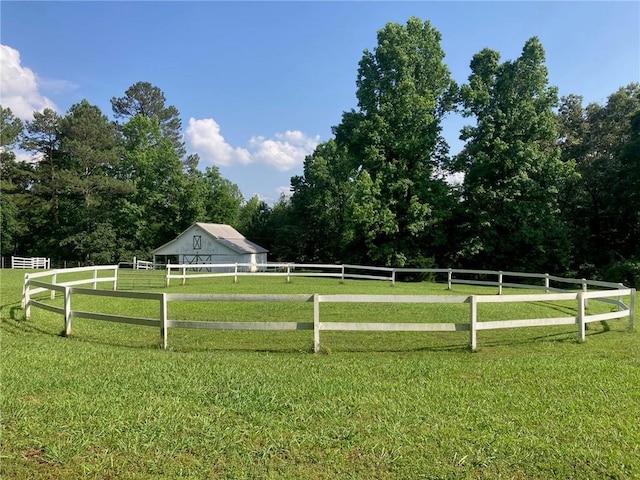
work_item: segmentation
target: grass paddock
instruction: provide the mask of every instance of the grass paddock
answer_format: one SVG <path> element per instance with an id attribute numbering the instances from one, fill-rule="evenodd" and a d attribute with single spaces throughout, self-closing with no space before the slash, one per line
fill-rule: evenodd
<path id="1" fill-rule="evenodd" d="M 379 478 L 467 479 L 640 478 L 640 334 L 627 332 L 626 319 L 590 324 L 585 343 L 578 342 L 576 326 L 528 328 L 478 332 L 478 353 L 468 352 L 468 332 L 322 332 L 323 354 L 313 355 L 311 331 L 213 331 L 169 329 L 169 351 L 159 349 L 159 332 L 153 328 L 74 319 L 70 338 L 61 337 L 62 316 L 33 308 L 31 320 L 25 321 L 20 302 L 23 271 L 0 271 L 2 416 L 1 479 L 117 478 L 132 479 L 173 478 L 276 478 L 280 479 Z M 377 282 L 295 278 L 288 285 L 283 278 L 241 277 L 236 285 L 228 278 L 190 281 L 189 286 L 172 286 L 166 291 L 202 293 L 351 293 L 446 294 L 445 285 Z M 169 306 L 169 318 L 191 319 L 312 321 L 312 304 L 189 304 L 178 302 Z M 452 321 L 468 317 L 468 305 L 358 305 L 322 304 L 322 315 L 344 321 Z M 572 315 L 573 302 L 478 306 L 480 320 Z M 143 316 L 157 307 L 140 302 L 118 304 L 88 296 L 77 303 L 87 309 L 114 308 Z M 132 290 L 164 291 L 155 277 L 128 277 Z M 452 294 L 495 293 L 496 289 L 455 285 Z M 590 309 L 607 309 L 611 306 L 590 302 Z"/>

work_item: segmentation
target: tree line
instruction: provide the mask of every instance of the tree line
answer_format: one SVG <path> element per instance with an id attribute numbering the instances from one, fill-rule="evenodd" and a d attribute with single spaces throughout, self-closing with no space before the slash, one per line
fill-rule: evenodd
<path id="1" fill-rule="evenodd" d="M 611 94 L 605 104 L 585 104 L 579 95 L 558 96 L 558 89 L 549 84 L 544 48 L 536 37 L 527 40 L 518 59 L 502 61 L 499 52 L 485 48 L 472 57 L 467 82 L 458 86 L 445 63 L 440 34 L 430 23 L 411 17 L 405 25 L 390 23 L 379 31 L 374 51 L 364 50 L 358 66 L 356 82 L 357 108 L 343 113 L 340 123 L 332 128 L 333 135 L 305 159 L 302 175 L 291 177 L 291 195 L 270 206 L 256 197 L 245 200 L 237 185 L 222 177 L 216 166 L 199 170 L 197 155 L 186 155 L 178 109 L 168 105 L 160 88 L 140 81 L 112 100 L 113 122 L 85 99 L 62 116 L 53 111 L 34 112 L 32 121 L 22 122 L 2 107 L 2 254 L 43 255 L 90 263 L 107 263 L 149 257 L 152 250 L 175 237 L 195 221 L 227 223 L 270 250 L 270 259 L 306 262 L 347 262 L 392 266 L 442 266 L 547 272 L 640 283 L 640 84 L 632 83 Z M 452 155 L 443 135 L 443 118 L 457 111 L 470 123 L 459 133 L 465 147 Z M 34 161 L 17 161 L 15 152 L 18 147 L 32 154 Z"/>

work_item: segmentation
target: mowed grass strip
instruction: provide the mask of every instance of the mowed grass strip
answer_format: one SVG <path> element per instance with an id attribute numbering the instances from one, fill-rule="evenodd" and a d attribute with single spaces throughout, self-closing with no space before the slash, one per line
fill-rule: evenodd
<path id="1" fill-rule="evenodd" d="M 74 321 L 71 338 L 61 337 L 62 316 L 35 309 L 27 322 L 20 307 L 21 273 L 2 270 L 1 286 L 2 478 L 113 478 L 136 479 L 167 478 L 418 478 L 635 478 L 640 476 L 640 339 L 638 333 L 626 333 L 627 320 L 590 324 L 585 344 L 577 341 L 576 326 L 479 332 L 479 353 L 467 352 L 468 333 L 323 332 L 324 355 L 311 355 L 311 332 L 229 332 L 170 329 L 170 351 L 159 350 L 157 329 L 79 319 Z M 383 283 L 294 278 L 289 285 L 282 279 L 241 277 L 236 285 L 228 277 L 192 285 L 171 287 L 169 291 L 203 293 L 320 293 L 447 294 L 444 285 Z M 557 306 L 520 304 L 478 306 L 480 320 L 571 314 L 572 303 L 561 302 Z M 399 311 L 361 305 L 321 305 L 321 315 L 365 317 L 367 321 L 405 321 Z M 170 304 L 170 317 L 182 315 L 209 321 L 218 317 L 211 303 Z M 442 305 L 444 318 L 410 305 L 405 313 L 418 321 L 461 317 L 468 320 L 468 306 Z M 268 315 L 312 318 L 311 304 L 277 304 Z M 227 303 L 227 318 L 261 315 L 257 304 Z M 155 315 L 155 307 L 137 303 L 118 306 L 133 316 Z M 95 297 L 86 297 L 87 308 L 113 308 L 113 304 L 97 305 Z M 590 310 L 610 311 L 612 306 L 590 301 Z M 453 295 L 482 290 L 455 285 Z"/>

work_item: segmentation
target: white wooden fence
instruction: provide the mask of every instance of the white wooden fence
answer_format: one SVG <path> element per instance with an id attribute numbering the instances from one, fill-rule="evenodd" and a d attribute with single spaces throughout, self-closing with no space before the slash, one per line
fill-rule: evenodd
<path id="1" fill-rule="evenodd" d="M 171 279 L 181 280 L 183 286 L 188 279 L 193 279 L 213 277 L 234 277 L 234 284 L 238 281 L 238 276 L 249 275 L 285 276 L 288 282 L 295 276 L 314 277 L 327 277 L 340 278 L 343 282 L 346 278 L 380 280 L 395 282 L 395 269 L 387 267 L 374 267 L 354 265 L 279 263 L 256 264 L 250 263 L 217 263 L 213 264 L 166 264 L 166 277 L 165 284 L 169 287 Z"/>
<path id="2" fill-rule="evenodd" d="M 11 256 L 11 269 L 39 269 L 41 268 L 46 269 L 50 269 L 50 258 L 40 257 L 23 257 Z"/>
<path id="3" fill-rule="evenodd" d="M 41 302 L 30 301 L 32 296 L 50 289 L 51 293 L 51 299 L 54 299 L 56 291 L 63 291 L 58 288 L 50 288 L 51 284 L 60 287 L 66 287 L 91 283 L 93 291 L 97 288 L 97 284 L 103 282 L 112 282 L 113 291 L 117 289 L 117 281 L 118 265 L 108 265 L 106 266 L 94 266 L 63 269 L 57 269 L 44 272 L 25 274 L 25 278 L 23 286 L 22 307 L 25 309 L 26 317 L 29 318 L 29 309 L 30 305 L 41 307 Z M 102 277 L 98 276 L 100 271 L 113 272 L 110 276 Z M 91 277 L 87 278 L 74 278 L 81 274 L 91 273 Z M 50 282 L 35 279 L 40 279 L 50 277 Z M 69 276 L 73 277 L 71 280 L 63 278 Z"/>
<path id="4" fill-rule="evenodd" d="M 138 258 L 134 256 L 132 266 L 133 264 L 133 269 L 138 270 L 154 270 L 155 266 L 153 262 L 151 261 L 147 261 L 136 259 Z"/>
<path id="5" fill-rule="evenodd" d="M 122 292 L 115 290 L 117 285 L 117 266 L 102 266 L 71 269 L 25 275 L 23 303 L 26 318 L 30 318 L 31 306 L 64 315 L 64 328 L 67 335 L 71 333 L 71 322 L 73 318 L 81 318 L 147 326 L 159 328 L 163 348 L 167 347 L 169 328 L 186 328 L 230 330 L 313 330 L 314 352 L 320 351 L 320 333 L 326 331 L 468 331 L 470 349 L 477 350 L 477 332 L 481 330 L 576 324 L 579 339 L 585 341 L 585 325 L 592 322 L 628 318 L 628 329 L 633 330 L 636 290 L 620 286 L 612 290 L 589 291 L 562 293 L 543 293 L 531 295 L 444 295 L 440 296 L 422 295 L 266 295 L 247 294 L 243 295 Z M 231 322 L 189 321 L 168 318 L 168 304 L 173 301 L 188 302 L 212 302 L 227 301 L 250 302 L 313 302 L 313 322 Z M 454 323 L 342 322 L 321 322 L 321 303 L 393 303 L 469 304 L 469 321 Z M 576 301 L 576 315 L 557 318 L 547 318 L 482 321 L 478 316 L 478 304 L 486 303 L 549 302 L 547 301 Z M 154 318 L 141 318 L 76 310 L 71 307 L 73 294 L 149 300 L 158 302 L 159 317 Z M 586 313 L 587 299 L 595 299 L 617 305 L 618 311 L 590 315 Z M 50 290 L 52 299 L 58 291 L 63 295 L 64 300 L 62 308 L 31 298 L 35 293 Z M 57 276 L 72 272 L 94 272 L 91 278 L 56 283 Z M 96 282 L 113 282 L 113 291 L 96 289 Z M 110 277 L 98 277 L 98 271 L 113 269 L 115 274 Z M 449 274 L 449 282 L 453 284 L 452 274 L 462 272 L 458 270 L 446 270 Z M 92 282 L 93 289 L 72 286 Z M 38 280 L 47 275 L 51 276 L 51 283 Z M 628 306 L 623 303 L 622 297 L 630 297 Z M 512 272 L 508 275 L 530 276 L 538 274 L 516 274 Z M 545 286 L 551 290 L 547 282 L 551 277 L 545 276 Z M 473 284 L 479 284 L 480 280 L 472 280 Z M 509 282 L 509 286 L 523 286 Z M 459 279 L 454 283 L 466 283 Z M 552 277 L 557 282 L 559 277 Z"/>
<path id="6" fill-rule="evenodd" d="M 502 294 L 502 288 L 508 287 L 560 292 L 564 292 L 568 288 L 559 288 L 559 284 L 578 286 L 586 292 L 588 287 L 615 288 L 624 288 L 624 284 L 555 276 L 549 274 L 485 270 L 438 268 L 431 269 L 382 267 L 354 265 L 279 263 L 256 264 L 248 263 L 226 263 L 224 264 L 166 264 L 165 285 L 169 286 L 172 279 L 181 280 L 182 285 L 186 284 L 187 279 L 193 279 L 213 277 L 234 277 L 234 283 L 238 283 L 238 277 L 248 275 L 284 276 L 289 283 L 292 277 L 300 276 L 309 277 L 330 277 L 344 279 L 364 279 L 389 281 L 395 286 L 397 274 L 407 273 L 446 274 L 448 287 L 450 290 L 453 284 L 462 284 L 498 287 L 498 294 Z M 515 278 L 528 279 L 538 279 L 538 283 L 519 283 L 514 281 Z"/>

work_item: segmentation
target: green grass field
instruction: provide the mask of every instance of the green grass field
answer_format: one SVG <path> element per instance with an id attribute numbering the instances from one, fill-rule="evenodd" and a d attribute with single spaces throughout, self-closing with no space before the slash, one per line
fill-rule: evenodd
<path id="1" fill-rule="evenodd" d="M 0 271 L 2 426 L 0 472 L 1 479 L 154 479 L 158 478 L 387 479 L 625 479 L 640 478 L 640 334 L 627 332 L 627 319 L 590 324 L 585 343 L 578 342 L 576 326 L 544 327 L 478 332 L 479 352 L 468 352 L 468 332 L 438 333 L 322 332 L 323 354 L 312 354 L 312 331 L 213 331 L 170 329 L 168 351 L 159 349 L 159 332 L 153 328 L 74 319 L 71 337 L 62 337 L 62 316 L 34 308 L 27 322 L 19 305 L 24 271 Z M 366 282 L 295 278 L 288 285 L 283 278 L 243 277 L 235 285 L 230 278 L 191 281 L 187 286 L 171 286 L 169 291 L 191 293 L 310 293 L 444 294 L 495 293 L 496 289 L 456 285 L 451 293 L 439 284 Z M 468 305 L 331 305 L 321 305 L 323 318 L 345 321 L 457 321 L 468 318 Z M 170 319 L 312 321 L 312 304 L 170 304 Z M 480 305 L 480 320 L 574 315 L 573 303 Z M 87 297 L 73 301 L 87 310 L 156 316 L 156 307 L 146 303 Z M 155 272 L 122 279 L 120 287 L 161 292 L 161 277 Z M 610 306 L 591 302 L 591 311 L 609 311 Z"/>

